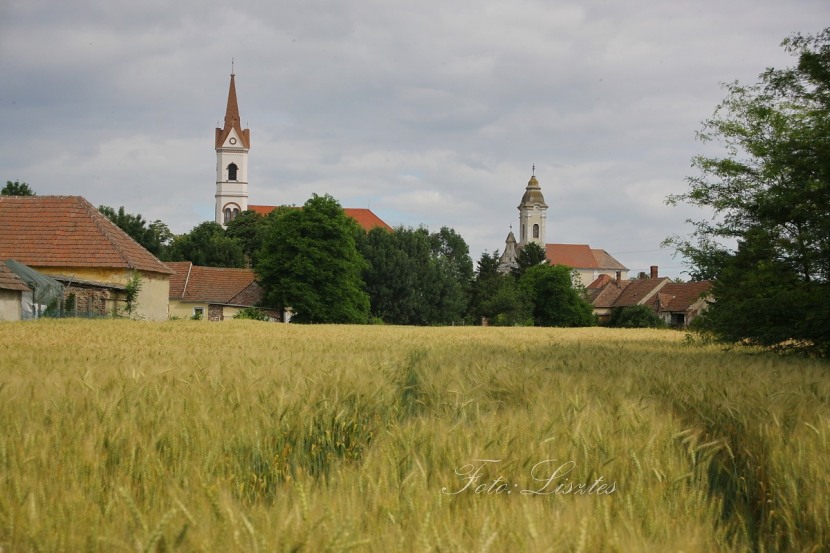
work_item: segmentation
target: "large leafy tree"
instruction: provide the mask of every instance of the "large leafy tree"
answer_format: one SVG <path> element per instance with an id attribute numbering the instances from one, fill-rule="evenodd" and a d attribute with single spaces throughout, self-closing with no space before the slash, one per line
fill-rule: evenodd
<path id="1" fill-rule="evenodd" d="M 591 304 L 585 299 L 579 287 L 575 286 L 571 268 L 559 265 L 540 264 L 527 269 L 519 282 L 521 288 L 532 303 L 532 313 L 534 325 L 539 326 L 574 327 L 591 326 L 595 323 Z"/>
<path id="2" fill-rule="evenodd" d="M 34 192 L 27 183 L 18 181 L 7 181 L 6 185 L 0 191 L 0 195 L 9 196 L 32 196 L 36 194 Z"/>
<path id="3" fill-rule="evenodd" d="M 236 240 L 226 235 L 224 230 L 219 224 L 212 221 L 206 221 L 193 228 L 190 232 L 174 237 L 162 260 L 167 261 L 190 261 L 195 265 L 213 267 L 220 267 L 239 268 L 245 266 L 245 255 L 241 244 Z"/>
<path id="4" fill-rule="evenodd" d="M 329 195 L 319 196 L 315 194 L 301 208 L 279 208 L 268 215 L 262 229 L 262 245 L 256 257 L 257 261 L 255 268 L 266 295 L 266 304 L 293 309 L 292 321 L 307 323 L 367 323 L 369 314 L 369 298 L 363 287 L 361 276 L 365 264 L 356 247 L 357 223 L 345 214 L 338 202 Z"/>
<path id="5" fill-rule="evenodd" d="M 98 210 L 146 249 L 157 256 L 162 255 L 162 251 L 172 240 L 173 236 L 166 224 L 158 219 L 149 225 L 140 214 L 130 214 L 125 212 L 125 208 L 121 206 L 117 211 L 113 208 L 102 204 Z"/>
<path id="6" fill-rule="evenodd" d="M 510 275 L 498 272 L 499 256 L 498 251 L 491 253 L 484 251 L 477 264 L 476 276 L 472 286 L 472 292 L 469 310 L 472 318 L 476 322 L 486 320 L 491 324 L 497 326 L 507 326 L 532 324 L 531 305 L 530 301 L 519 287 L 517 279 Z"/>
<path id="7" fill-rule="evenodd" d="M 263 226 L 265 218 L 254 211 L 247 210 L 238 214 L 233 220 L 229 222 L 226 228 L 226 235 L 238 241 L 241 245 L 250 266 L 256 265 L 256 256 L 262 245 L 261 230 Z"/>
<path id="8" fill-rule="evenodd" d="M 454 230 L 444 227 L 438 232 L 430 234 L 426 228 L 411 228 L 399 227 L 393 232 L 375 228 L 359 239 L 360 252 L 367 262 L 363 276 L 370 299 L 372 315 L 388 323 L 418 325 L 440 325 L 463 321 L 467 313 L 473 271 L 467 243 Z"/>
<path id="9" fill-rule="evenodd" d="M 797 346 L 826 356 L 830 342 L 830 320 L 828 316 L 830 264 L 830 28 L 814 36 L 796 35 L 784 41 L 783 46 L 798 58 L 795 67 L 766 70 L 755 85 L 727 84 L 727 96 L 711 118 L 705 121 L 698 137 L 705 142 L 717 142 L 723 147 L 724 156 L 697 156 L 692 160 L 699 173 L 688 179 L 689 191 L 669 198 L 670 203 L 685 202 L 713 212 L 713 217 L 696 222 L 691 238 L 669 238 L 691 264 L 691 276 L 716 279 L 712 291 L 716 299 L 705 318 L 711 331 L 725 340 L 745 340 L 767 346 Z"/>

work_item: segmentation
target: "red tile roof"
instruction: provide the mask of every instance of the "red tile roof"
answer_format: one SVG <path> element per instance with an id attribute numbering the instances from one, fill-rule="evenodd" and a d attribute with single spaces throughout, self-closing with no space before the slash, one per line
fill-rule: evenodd
<path id="1" fill-rule="evenodd" d="M 563 265 L 575 269 L 623 270 L 627 270 L 627 268 L 605 251 L 601 249 L 593 249 L 589 246 L 585 244 L 546 244 L 546 255 L 551 264 Z"/>
<path id="2" fill-rule="evenodd" d="M 643 303 L 657 292 L 662 290 L 669 280 L 668 278 L 660 278 L 656 279 L 640 279 L 630 280 L 614 303 L 612 307 L 624 307 L 636 305 Z"/>
<path id="3" fill-rule="evenodd" d="M 174 262 L 169 264 L 176 273 L 171 276 L 170 291 L 170 299 L 185 301 L 213 303 L 248 306 L 257 305 L 262 298 L 262 290 L 256 282 L 254 272 L 249 269 L 205 267 L 193 265 L 189 262 Z"/>
<path id="4" fill-rule="evenodd" d="M 381 219 L 369 209 L 363 208 L 344 208 L 344 212 L 360 224 L 362 228 L 368 231 L 376 227 L 384 228 L 391 231 L 393 228 Z M 248 209 L 264 216 L 275 210 L 279 206 L 252 205 L 248 205 Z"/>
<path id="5" fill-rule="evenodd" d="M 173 272 L 95 208 L 91 203 L 79 196 L 0 196 L 0 259 L 12 258 L 24 264 L 34 267 L 48 267 L 121 268 L 168 274 Z"/>
<path id="6" fill-rule="evenodd" d="M 712 285 L 712 281 L 697 281 L 699 282 L 679 283 L 669 283 L 661 288 L 659 296 L 660 303 L 659 308 L 661 311 L 684 312 L 702 297 L 708 293 Z"/>
<path id="7" fill-rule="evenodd" d="M 4 263 L 0 260 L 0 289 L 22 291 L 29 291 L 30 289 L 28 285 L 14 273 L 6 267 Z"/>

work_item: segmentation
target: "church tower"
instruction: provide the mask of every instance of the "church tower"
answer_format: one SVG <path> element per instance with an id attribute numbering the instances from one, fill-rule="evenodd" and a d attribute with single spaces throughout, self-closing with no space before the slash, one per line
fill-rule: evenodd
<path id="1" fill-rule="evenodd" d="M 250 146 L 249 128 L 242 130 L 235 85 L 235 73 L 230 74 L 230 83 L 223 129 L 216 128 L 215 137 L 215 146 L 217 158 L 216 175 L 216 192 L 215 221 L 224 227 L 241 212 L 248 209 L 248 153 Z"/>
<path id="2" fill-rule="evenodd" d="M 519 249 L 529 242 L 535 242 L 544 249 L 546 242 L 545 226 L 547 205 L 544 200 L 539 184 L 535 176 L 535 166 L 534 164 L 532 176 L 528 183 L 524 194 L 518 207 L 519 213 L 519 231 L 520 235 L 518 243 Z"/>

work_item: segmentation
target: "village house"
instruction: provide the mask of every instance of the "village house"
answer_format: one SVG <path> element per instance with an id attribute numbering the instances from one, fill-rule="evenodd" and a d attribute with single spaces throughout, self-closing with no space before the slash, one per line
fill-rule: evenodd
<path id="1" fill-rule="evenodd" d="M 23 319 L 23 314 L 24 294 L 31 295 L 31 290 L 27 284 L 8 268 L 4 262 L 0 261 L 0 321 L 17 321 Z"/>
<path id="2" fill-rule="evenodd" d="M 622 279 L 620 272 L 613 277 L 603 274 L 585 288 L 594 311 L 601 325 L 609 321 L 614 310 L 637 305 L 645 305 L 652 309 L 668 326 L 685 327 L 706 308 L 711 298 L 708 293 L 712 283 L 708 281 L 684 283 L 676 283 L 665 277 L 658 277 L 658 266 L 651 266 L 649 278 L 643 278 L 630 280 Z"/>
<path id="3" fill-rule="evenodd" d="M 114 315 L 123 311 L 127 287 L 133 275 L 138 275 L 140 286 L 134 317 L 149 320 L 165 320 L 168 316 L 169 279 L 172 271 L 95 208 L 90 202 L 79 196 L 1 196 L 0 201 L 0 260 L 13 259 L 55 279 L 64 285 L 64 302 L 72 301 L 72 310 L 90 315 Z"/>
<path id="4" fill-rule="evenodd" d="M 235 268 L 223 268 L 196 266 L 189 262 L 168 262 L 167 264 L 174 272 L 170 279 L 170 317 L 192 318 L 213 321 L 220 321 L 232 318 L 244 308 L 260 306 L 263 296 L 263 290 L 256 281 L 255 273 L 251 269 Z M 265 310 L 272 318 L 279 318 L 279 314 L 271 310 Z"/>

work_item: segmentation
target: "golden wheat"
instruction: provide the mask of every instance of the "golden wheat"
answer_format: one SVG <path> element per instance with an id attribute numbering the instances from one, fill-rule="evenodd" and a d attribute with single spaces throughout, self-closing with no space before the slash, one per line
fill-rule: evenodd
<path id="1" fill-rule="evenodd" d="M 281 325 L 239 320 L 227 323 L 45 320 L 0 325 L 0 545 L 7 551 L 674 551 L 817 551 L 830 542 L 830 480 L 823 470 L 830 455 L 827 366 L 814 361 L 721 351 L 713 346 L 685 343 L 681 332 L 595 329 L 350 327 Z"/>

